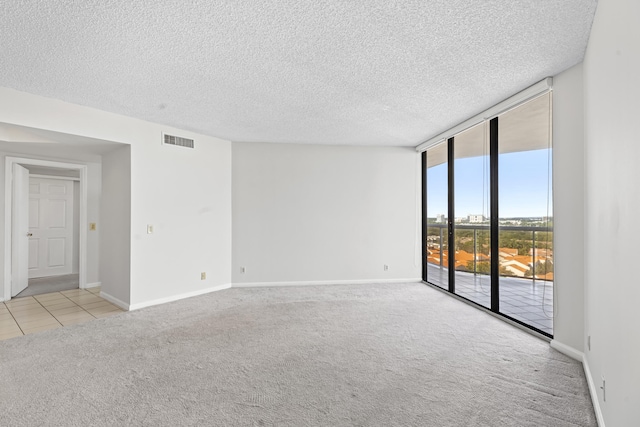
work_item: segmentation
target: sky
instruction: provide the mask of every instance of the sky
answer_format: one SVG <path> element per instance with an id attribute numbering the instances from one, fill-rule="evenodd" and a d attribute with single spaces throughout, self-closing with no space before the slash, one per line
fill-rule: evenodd
<path id="1" fill-rule="evenodd" d="M 551 175 L 549 171 L 550 163 L 550 149 L 509 153 L 499 155 L 499 218 L 553 216 L 551 196 L 549 197 Z M 474 157 L 455 160 L 455 217 L 464 217 L 470 214 L 482 214 L 489 217 L 489 166 L 487 157 Z M 446 163 L 430 168 L 427 172 L 427 217 L 435 217 L 438 213 L 447 216 L 447 176 Z"/>

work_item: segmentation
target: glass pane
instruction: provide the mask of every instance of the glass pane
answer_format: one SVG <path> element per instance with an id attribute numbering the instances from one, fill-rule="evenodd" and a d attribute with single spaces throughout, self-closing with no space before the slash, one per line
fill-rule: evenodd
<path id="1" fill-rule="evenodd" d="M 447 223 L 448 201 L 448 178 L 447 143 L 445 142 L 427 150 L 426 192 L 427 196 L 427 235 L 426 239 L 427 257 L 427 281 L 448 290 L 448 248 Z"/>
<path id="2" fill-rule="evenodd" d="M 550 112 L 551 93 L 528 102 L 504 114 L 499 117 L 499 231 L 500 253 L 500 312 L 525 323 L 550 335 L 553 331 L 553 231 L 551 185 L 551 164 L 552 152 L 550 134 L 551 125 Z"/>
<path id="3" fill-rule="evenodd" d="M 451 251 L 455 250 L 455 293 L 486 307 L 490 307 L 491 286 L 490 271 L 490 211 L 490 173 L 489 164 L 490 160 L 489 139 L 487 132 L 488 127 L 485 122 L 454 136 L 454 210 L 455 214 L 454 227 L 454 247 Z"/>

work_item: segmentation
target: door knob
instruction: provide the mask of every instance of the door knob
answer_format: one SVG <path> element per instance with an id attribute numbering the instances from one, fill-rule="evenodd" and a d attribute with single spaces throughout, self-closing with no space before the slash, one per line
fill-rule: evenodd
<path id="1" fill-rule="evenodd" d="M 32 237 L 32 233 L 27 233 L 27 237 Z"/>

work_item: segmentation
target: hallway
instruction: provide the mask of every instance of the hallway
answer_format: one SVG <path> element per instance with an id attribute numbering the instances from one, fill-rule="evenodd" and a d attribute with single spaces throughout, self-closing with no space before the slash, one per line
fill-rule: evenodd
<path id="1" fill-rule="evenodd" d="M 0 341 L 24 335 L 81 323 L 123 312 L 123 310 L 100 297 L 100 287 L 85 289 L 74 289 L 13 299 L 4 303 L 0 303 Z"/>

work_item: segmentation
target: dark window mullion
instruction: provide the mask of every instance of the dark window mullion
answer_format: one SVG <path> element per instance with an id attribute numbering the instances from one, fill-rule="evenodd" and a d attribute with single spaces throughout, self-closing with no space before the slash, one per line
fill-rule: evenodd
<path id="1" fill-rule="evenodd" d="M 423 151 L 421 156 L 422 182 L 422 275 L 423 281 L 427 282 L 427 248 L 426 250 L 427 242 L 427 152 Z"/>
<path id="2" fill-rule="evenodd" d="M 452 137 L 447 140 L 448 146 L 448 218 L 447 222 L 448 226 L 448 243 L 447 248 L 448 254 L 447 258 L 448 262 L 448 286 L 449 292 L 454 293 L 455 291 L 455 247 L 452 251 L 452 246 L 454 242 L 454 217 L 455 219 L 454 201 L 454 137 Z"/>
<path id="3" fill-rule="evenodd" d="M 490 120 L 490 229 L 491 251 L 491 311 L 498 313 L 500 308 L 499 303 L 499 228 L 498 195 L 498 119 L 497 117 Z"/>

